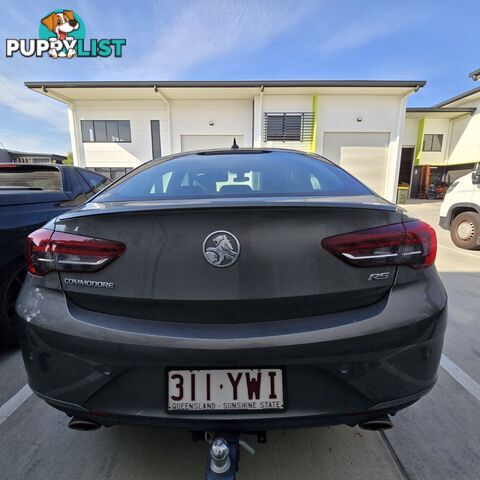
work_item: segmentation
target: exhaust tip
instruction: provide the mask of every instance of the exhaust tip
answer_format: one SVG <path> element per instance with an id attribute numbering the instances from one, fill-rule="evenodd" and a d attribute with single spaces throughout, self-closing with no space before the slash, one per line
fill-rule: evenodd
<path id="1" fill-rule="evenodd" d="M 92 431 L 96 430 L 100 428 L 100 425 L 92 421 L 85 419 L 84 419 L 77 417 L 72 417 L 68 423 L 68 428 L 78 431 Z"/>
<path id="2" fill-rule="evenodd" d="M 387 430 L 393 428 L 393 424 L 389 416 L 385 415 L 386 416 L 376 418 L 360 423 L 359 427 L 364 430 L 374 431 Z"/>

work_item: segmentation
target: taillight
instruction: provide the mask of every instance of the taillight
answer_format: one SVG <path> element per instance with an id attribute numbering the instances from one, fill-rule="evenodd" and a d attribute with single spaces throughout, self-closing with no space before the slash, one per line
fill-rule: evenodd
<path id="1" fill-rule="evenodd" d="M 437 250 L 437 240 L 435 230 L 425 222 L 419 221 L 404 222 L 404 226 L 406 231 L 404 248 L 402 253 L 401 264 L 409 265 L 413 268 L 425 268 L 434 264 Z"/>
<path id="2" fill-rule="evenodd" d="M 322 240 L 322 246 L 331 253 L 347 263 L 357 267 L 368 267 L 390 265 L 407 265 L 413 268 L 423 268 L 433 265 L 436 257 L 437 243 L 435 231 L 431 226 L 420 220 L 373 228 L 326 238 Z"/>
<path id="3" fill-rule="evenodd" d="M 26 260 L 29 272 L 36 275 L 44 275 L 54 269 L 53 258 L 50 253 L 50 238 L 54 232 L 46 229 L 40 229 L 33 232 L 27 237 L 25 245 L 25 252 Z"/>
<path id="4" fill-rule="evenodd" d="M 94 272 L 100 270 L 116 258 L 122 255 L 126 248 L 124 244 L 116 241 L 94 238 L 62 232 L 55 232 L 45 229 L 39 229 L 28 236 L 26 243 L 26 258 L 29 272 L 35 275 L 42 276 L 51 271 L 82 272 Z"/>

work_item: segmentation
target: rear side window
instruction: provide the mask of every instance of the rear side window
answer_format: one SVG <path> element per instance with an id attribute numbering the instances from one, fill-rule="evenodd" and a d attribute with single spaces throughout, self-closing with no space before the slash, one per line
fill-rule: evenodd
<path id="1" fill-rule="evenodd" d="M 0 187 L 22 188 L 43 190 L 52 191 L 63 191 L 61 172 L 55 167 L 37 167 L 29 165 L 16 165 L 12 164 L 10 165 L 0 166 Z"/>
<path id="2" fill-rule="evenodd" d="M 197 198 L 283 196 L 351 196 L 371 194 L 368 189 L 340 168 L 323 160 L 299 153 L 271 151 L 260 151 L 252 153 L 207 153 L 191 154 L 162 161 L 151 162 L 139 168 L 96 197 L 96 201 L 150 200 L 160 199 Z"/>
<path id="3" fill-rule="evenodd" d="M 98 192 L 108 183 L 107 178 L 103 176 L 87 170 L 83 170 L 79 169 L 78 171 L 94 192 Z"/>

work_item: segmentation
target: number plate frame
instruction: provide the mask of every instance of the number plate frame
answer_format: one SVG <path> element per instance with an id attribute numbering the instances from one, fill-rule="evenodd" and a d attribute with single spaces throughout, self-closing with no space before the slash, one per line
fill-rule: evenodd
<path id="1" fill-rule="evenodd" d="M 175 366 L 168 366 L 164 372 L 164 410 L 167 415 L 200 415 L 204 414 L 217 415 L 255 414 L 270 413 L 282 413 L 288 410 L 287 395 L 287 381 L 286 368 L 282 366 L 236 366 L 231 368 L 222 366 L 209 367 Z M 223 410 L 217 409 L 193 410 L 169 409 L 169 373 L 172 371 L 195 371 L 204 370 L 208 371 L 221 370 L 230 370 L 233 372 L 239 370 L 258 370 L 263 370 L 274 369 L 282 371 L 282 384 L 283 408 L 263 409 L 239 409 Z"/>

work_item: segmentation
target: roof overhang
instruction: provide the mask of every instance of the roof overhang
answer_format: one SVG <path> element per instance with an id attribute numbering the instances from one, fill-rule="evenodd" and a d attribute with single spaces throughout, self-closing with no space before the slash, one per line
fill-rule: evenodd
<path id="1" fill-rule="evenodd" d="M 70 102 L 80 100 L 152 100 L 164 98 L 168 100 L 235 99 L 250 99 L 261 92 L 279 94 L 303 94 L 307 95 L 322 94 L 339 94 L 406 95 L 417 90 L 425 85 L 426 81 L 358 80 L 257 80 L 255 81 L 129 81 L 55 82 L 25 82 L 26 87 L 30 89 L 64 102 Z"/>
<path id="2" fill-rule="evenodd" d="M 469 74 L 469 77 L 473 79 L 472 80 L 476 81 L 480 79 L 480 69 L 477 69 Z"/>
<path id="3" fill-rule="evenodd" d="M 406 118 L 442 118 L 447 119 L 456 118 L 468 115 L 473 115 L 477 109 L 473 107 L 471 108 L 449 107 L 412 107 L 406 109 Z"/>
<path id="4" fill-rule="evenodd" d="M 470 90 L 462 93 L 435 105 L 432 107 L 443 107 L 448 105 L 451 106 L 460 105 L 465 102 L 471 100 L 475 100 L 480 97 L 480 86 Z"/>

